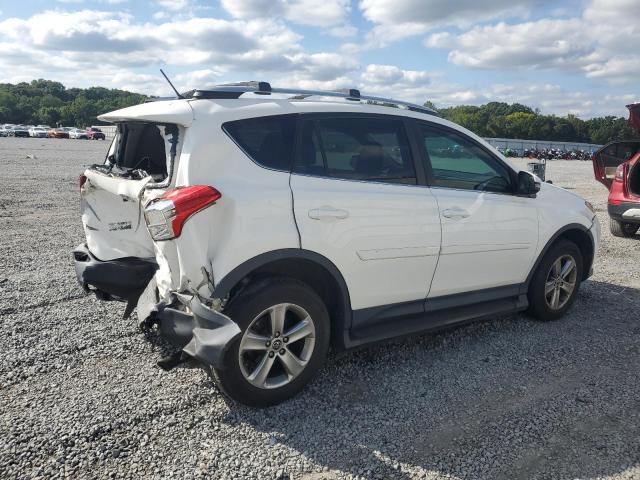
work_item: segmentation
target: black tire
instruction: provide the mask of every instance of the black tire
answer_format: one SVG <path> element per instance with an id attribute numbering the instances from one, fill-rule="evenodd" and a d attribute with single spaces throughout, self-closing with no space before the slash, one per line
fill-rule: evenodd
<path id="1" fill-rule="evenodd" d="M 583 275 L 583 258 L 580 250 L 576 244 L 568 240 L 562 239 L 552 245 L 545 255 L 536 270 L 531 281 L 528 292 L 529 308 L 528 312 L 536 319 L 542 321 L 549 321 L 558 319 L 563 316 L 575 301 Z M 566 256 L 571 256 L 575 261 L 576 275 L 575 286 L 566 303 L 561 307 L 557 309 L 553 309 L 548 305 L 545 293 L 545 288 L 548 276 L 553 265 L 557 260 Z"/>
<path id="2" fill-rule="evenodd" d="M 280 403 L 298 394 L 315 375 L 324 363 L 330 344 L 330 324 L 328 312 L 321 298 L 307 285 L 299 281 L 284 277 L 271 277 L 260 281 L 249 287 L 232 300 L 224 312 L 240 326 L 242 333 L 229 347 L 225 357 L 225 369 L 211 369 L 211 373 L 221 392 L 232 400 L 253 407 L 266 407 Z M 315 328 L 315 343 L 311 354 L 303 370 L 285 385 L 272 388 L 260 388 L 249 382 L 242 372 L 240 364 L 240 346 L 242 338 L 254 319 L 269 308 L 284 303 L 296 305 L 308 312 Z M 282 366 L 282 362 L 275 362 Z"/>
<path id="3" fill-rule="evenodd" d="M 610 218 L 609 227 L 611 232 L 613 236 L 620 237 L 625 237 L 625 238 L 633 236 L 638 230 L 639 226 L 636 224 L 627 223 L 616 220 L 617 219 Z"/>

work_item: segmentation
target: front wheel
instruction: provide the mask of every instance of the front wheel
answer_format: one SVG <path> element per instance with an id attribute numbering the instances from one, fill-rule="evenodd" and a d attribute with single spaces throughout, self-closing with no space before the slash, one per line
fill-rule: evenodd
<path id="1" fill-rule="evenodd" d="M 277 404 L 294 396 L 312 379 L 324 362 L 329 347 L 330 333 L 329 317 L 322 299 L 306 284 L 289 278 L 271 278 L 262 281 L 234 298 L 224 313 L 238 324 L 243 332 L 229 348 L 225 357 L 225 369 L 212 369 L 213 376 L 221 391 L 233 400 L 253 407 L 264 407 Z"/>
<path id="2" fill-rule="evenodd" d="M 575 243 L 567 240 L 561 240 L 550 248 L 541 261 L 531 281 L 528 296 L 530 306 L 529 311 L 536 319 L 544 321 L 554 320 L 562 317 L 575 301 L 583 275 L 583 258 L 580 250 Z"/>
<path id="3" fill-rule="evenodd" d="M 610 231 L 614 236 L 619 237 L 630 237 L 634 235 L 637 231 L 639 227 L 637 224 L 626 223 L 610 218 L 609 227 L 610 225 Z"/>

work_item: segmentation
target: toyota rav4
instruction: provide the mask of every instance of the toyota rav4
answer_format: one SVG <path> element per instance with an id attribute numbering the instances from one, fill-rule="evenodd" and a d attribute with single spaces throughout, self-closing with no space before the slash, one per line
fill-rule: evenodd
<path id="1" fill-rule="evenodd" d="M 364 96 L 357 90 L 327 92 L 273 88 L 266 82 L 250 82 L 192 91 L 174 100 L 159 100 L 105 114 L 99 119 L 117 124 L 117 131 L 104 163 L 90 167 L 80 178 L 82 217 L 87 242 L 73 251 L 78 282 L 100 299 L 126 301 L 125 317 L 135 309 L 143 327 L 155 329 L 176 347 L 176 354 L 160 361 L 168 369 L 187 359 L 206 366 L 226 396 L 252 406 L 272 405 L 297 394 L 321 367 L 330 347 L 339 350 L 499 314 L 528 310 L 535 319 L 552 320 L 561 317 L 574 302 L 581 282 L 589 277 L 601 231 L 590 203 L 513 166 L 484 140 L 424 107 L 390 99 Z"/>

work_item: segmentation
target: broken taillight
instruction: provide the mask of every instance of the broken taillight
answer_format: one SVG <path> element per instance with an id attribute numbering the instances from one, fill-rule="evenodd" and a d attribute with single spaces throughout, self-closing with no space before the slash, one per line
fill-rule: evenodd
<path id="1" fill-rule="evenodd" d="M 624 180 L 625 169 L 625 165 L 624 163 L 619 165 L 616 169 L 614 180 L 618 182 L 623 182 Z"/>
<path id="2" fill-rule="evenodd" d="M 180 187 L 168 190 L 159 198 L 151 201 L 145 208 L 144 213 L 145 219 L 149 232 L 154 240 L 169 240 L 180 236 L 184 223 L 194 214 L 213 204 L 221 198 L 221 193 L 213 187 L 201 185 Z"/>

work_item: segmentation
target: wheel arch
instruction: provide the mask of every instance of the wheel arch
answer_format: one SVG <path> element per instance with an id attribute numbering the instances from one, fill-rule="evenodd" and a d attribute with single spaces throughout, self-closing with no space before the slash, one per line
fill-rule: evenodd
<path id="1" fill-rule="evenodd" d="M 590 229 L 579 223 L 575 223 L 566 225 L 557 231 L 547 242 L 541 251 L 536 260 L 527 277 L 525 284 L 527 288 L 540 263 L 551 247 L 561 239 L 566 239 L 571 241 L 577 245 L 581 252 L 583 257 L 583 271 L 582 280 L 586 280 L 590 275 L 591 269 L 595 254 L 594 247 L 595 243 Z"/>
<path id="2" fill-rule="evenodd" d="M 264 253 L 250 259 L 239 265 L 222 278 L 215 287 L 214 296 L 221 299 L 227 297 L 231 298 L 239 293 L 243 288 L 251 283 L 269 276 L 285 276 L 296 279 L 306 284 L 311 288 L 321 297 L 327 308 L 331 322 L 331 337 L 333 346 L 337 348 L 345 348 L 348 344 L 348 330 L 351 324 L 352 312 L 348 288 L 343 276 L 333 262 L 318 253 L 307 250 L 294 248 L 277 250 Z"/>

